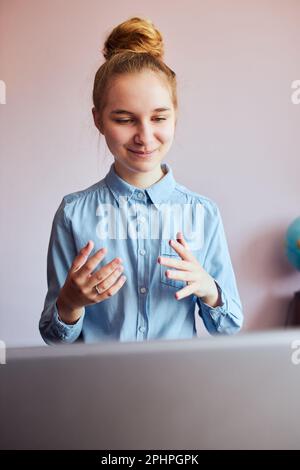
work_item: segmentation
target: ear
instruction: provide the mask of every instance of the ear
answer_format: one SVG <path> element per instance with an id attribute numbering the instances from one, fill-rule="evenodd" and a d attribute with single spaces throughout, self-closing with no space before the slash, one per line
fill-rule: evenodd
<path id="1" fill-rule="evenodd" d="M 93 106 L 92 111 L 93 117 L 95 125 L 101 134 L 103 134 L 103 127 L 100 115 L 98 110 L 94 107 Z"/>
<path id="2" fill-rule="evenodd" d="M 178 115 L 176 110 L 175 115 L 175 122 L 174 120 L 175 124 L 174 126 L 176 130 Z"/>

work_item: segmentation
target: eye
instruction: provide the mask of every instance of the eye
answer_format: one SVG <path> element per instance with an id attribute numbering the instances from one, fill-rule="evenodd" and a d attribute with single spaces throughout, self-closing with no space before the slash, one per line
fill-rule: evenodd
<path id="1" fill-rule="evenodd" d="M 114 119 L 115 122 L 122 124 L 130 123 L 134 121 L 134 119 Z M 168 118 L 162 117 L 159 117 L 152 119 L 157 122 L 165 121 Z"/>
<path id="2" fill-rule="evenodd" d="M 114 121 L 118 123 L 122 123 L 120 124 L 131 122 L 134 120 L 130 119 L 115 119 Z"/>

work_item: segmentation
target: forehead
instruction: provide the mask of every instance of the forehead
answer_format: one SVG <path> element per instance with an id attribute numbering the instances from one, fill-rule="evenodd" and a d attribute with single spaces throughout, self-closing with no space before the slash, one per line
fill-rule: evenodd
<path id="1" fill-rule="evenodd" d="M 126 74 L 114 77 L 112 82 L 108 90 L 106 98 L 106 104 L 108 109 L 119 108 L 125 109 L 129 111 L 139 113 L 139 112 L 152 111 L 153 109 L 165 107 L 171 108 L 173 107 L 171 97 L 170 90 L 166 80 L 156 73 L 149 71 L 131 74 Z"/>

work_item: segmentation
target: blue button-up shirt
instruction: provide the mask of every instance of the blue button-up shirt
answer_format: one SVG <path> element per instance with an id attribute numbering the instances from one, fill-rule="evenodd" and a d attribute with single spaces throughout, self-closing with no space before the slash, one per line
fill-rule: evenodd
<path id="1" fill-rule="evenodd" d="M 132 186 L 117 175 L 112 164 L 106 177 L 88 188 L 65 196 L 57 210 L 53 221 L 47 256 L 47 274 L 48 290 L 39 326 L 42 337 L 46 343 L 83 341 L 89 343 L 105 340 L 136 341 L 151 339 L 168 339 L 191 338 L 196 336 L 195 314 L 200 315 L 208 332 L 212 334 L 233 334 L 241 328 L 243 318 L 241 305 L 219 210 L 215 203 L 177 183 L 168 164 L 162 162 L 163 178 L 148 188 L 142 189 Z M 73 260 L 91 238 L 95 242 L 91 255 L 104 246 L 108 249 L 106 255 L 97 266 L 97 270 L 116 257 L 122 258 L 127 281 L 116 294 L 99 303 L 86 306 L 83 314 L 75 324 L 69 325 L 60 320 L 56 303 L 59 292 L 65 281 Z M 158 256 L 181 258 L 169 244 L 169 239 L 176 239 L 177 230 L 183 232 L 192 253 L 207 272 L 214 278 L 220 294 L 221 304 L 213 309 L 194 294 L 179 300 L 173 295 L 187 284 L 183 281 L 167 278 L 165 274 L 167 267 L 157 263 Z M 189 241 L 182 226 L 185 217 L 178 217 L 179 211 L 171 212 L 173 208 L 189 207 L 191 236 Z"/>

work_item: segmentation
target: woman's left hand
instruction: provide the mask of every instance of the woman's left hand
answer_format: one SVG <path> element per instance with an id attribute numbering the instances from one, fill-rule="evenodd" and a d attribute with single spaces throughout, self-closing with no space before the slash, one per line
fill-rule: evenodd
<path id="1" fill-rule="evenodd" d="M 202 299 L 202 301 L 212 307 L 220 305 L 219 293 L 215 281 L 203 268 L 191 252 L 187 243 L 184 239 L 182 232 L 178 232 L 176 237 L 178 241 L 170 240 L 170 245 L 181 258 L 181 260 L 159 256 L 157 261 L 162 265 L 176 269 L 174 270 L 166 270 L 166 276 L 170 279 L 181 280 L 187 282 L 187 286 L 179 290 L 175 294 L 175 298 L 179 300 L 193 294 Z"/>

